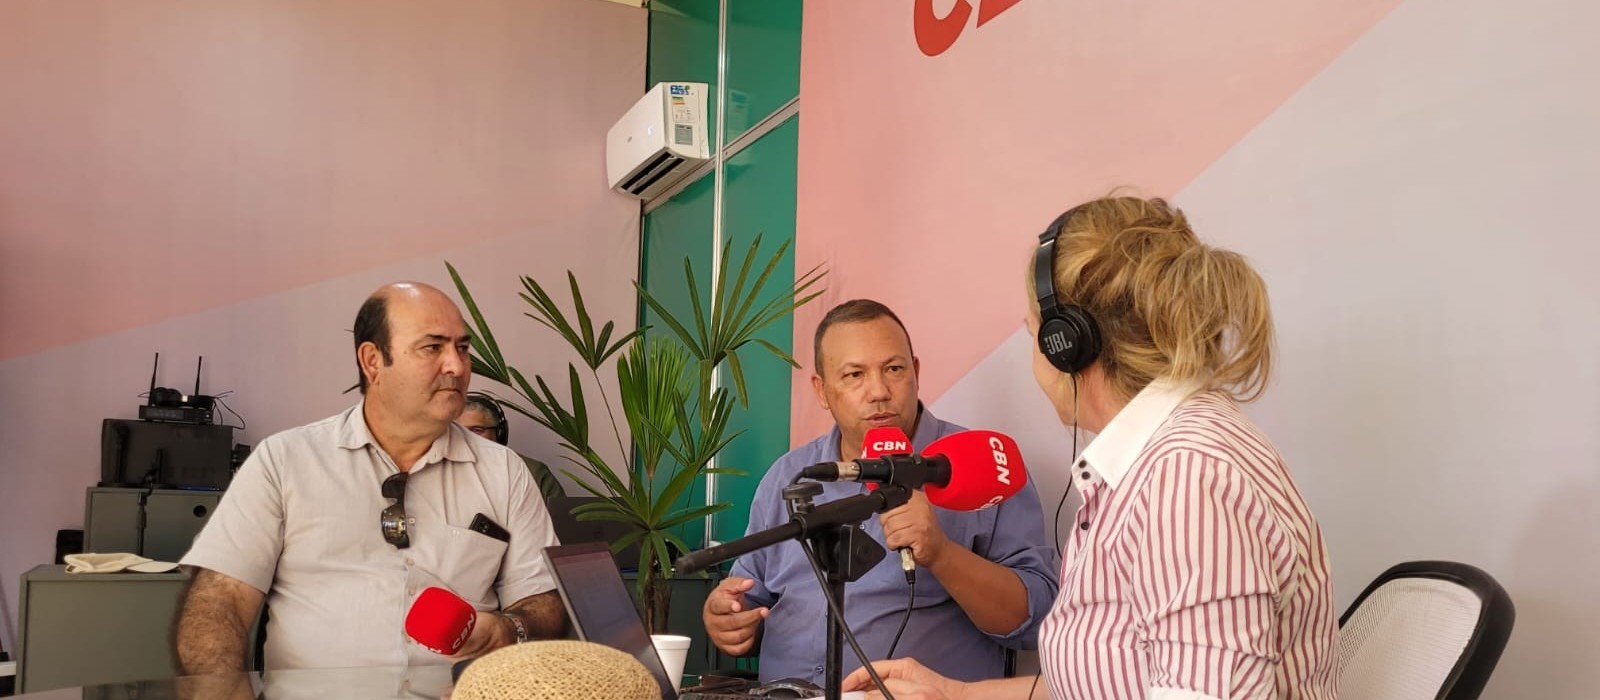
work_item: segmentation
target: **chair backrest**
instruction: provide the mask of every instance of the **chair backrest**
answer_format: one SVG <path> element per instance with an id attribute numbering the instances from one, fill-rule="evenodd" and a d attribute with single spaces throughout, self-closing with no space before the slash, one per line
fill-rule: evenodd
<path id="1" fill-rule="evenodd" d="M 1340 619 L 1339 657 L 1340 697 L 1345 700 L 1474 700 L 1481 692 L 1502 653 L 1514 623 L 1515 609 L 1507 593 L 1490 575 L 1475 567 L 1455 562 L 1421 561 L 1398 564 L 1377 577 L 1356 599 Z"/>

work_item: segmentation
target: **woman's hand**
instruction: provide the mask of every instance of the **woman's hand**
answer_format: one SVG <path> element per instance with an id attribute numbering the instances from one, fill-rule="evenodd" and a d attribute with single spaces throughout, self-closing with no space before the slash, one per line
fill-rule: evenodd
<path id="1" fill-rule="evenodd" d="M 942 676 L 928 669 L 913 659 L 898 659 L 894 660 L 874 662 L 872 665 L 897 700 L 963 700 L 966 684 Z M 883 698 L 865 668 L 858 669 L 843 680 L 842 687 L 843 691 L 868 690 L 868 699 Z"/>

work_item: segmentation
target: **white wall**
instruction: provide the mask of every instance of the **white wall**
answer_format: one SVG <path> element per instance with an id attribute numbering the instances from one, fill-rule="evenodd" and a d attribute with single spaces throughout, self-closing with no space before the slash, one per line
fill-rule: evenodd
<path id="1" fill-rule="evenodd" d="M 84 489 L 98 482 L 100 421 L 108 417 L 135 417 L 154 351 L 163 353 L 159 385 L 192 388 L 195 355 L 205 355 L 204 391 L 234 391 L 226 401 L 249 422 L 235 439 L 252 445 L 271 433 L 331 415 L 358 400 L 342 391 L 356 380 L 350 329 L 361 300 L 384 282 L 415 278 L 453 292 L 443 261 L 454 262 L 483 306 L 507 355 L 525 374 L 543 373 L 562 392 L 571 351 L 550 331 L 523 316 L 518 274 L 535 275 L 564 301 L 568 268 L 582 281 L 591 314 L 632 327 L 638 254 L 638 202 L 609 192 L 602 168 L 605 130 L 643 91 L 647 12 L 590 0 L 306 3 L 163 1 L 155 4 L 0 2 L 0 93 L 27 97 L 0 110 L 0 154 L 0 195 L 0 281 L 10 342 L 0 364 L 0 644 L 15 651 L 19 579 L 26 570 L 52 559 L 55 530 L 83 525 Z M 512 447 L 558 466 L 565 464 L 550 435 L 513 416 Z M 597 415 L 593 430 L 612 429 Z"/>
<path id="2" fill-rule="evenodd" d="M 1251 412 L 1284 451 L 1330 539 L 1341 605 L 1388 565 L 1411 559 L 1452 559 L 1477 565 L 1499 578 L 1518 606 L 1517 626 L 1486 698 L 1592 696 L 1591 670 L 1600 659 L 1600 603 L 1592 594 L 1600 567 L 1600 378 L 1600 246 L 1590 205 L 1600 187 L 1600 93 L 1588 86 L 1600 49 L 1590 36 L 1600 11 L 1589 3 L 1414 0 L 1404 4 L 1177 197 L 1204 236 L 1252 256 L 1271 288 L 1283 360 L 1276 384 Z"/>
<path id="3" fill-rule="evenodd" d="M 1248 408 L 1286 457 L 1330 541 L 1340 611 L 1383 569 L 1406 560 L 1448 559 L 1480 566 L 1506 586 L 1518 609 L 1516 628 L 1484 698 L 1592 697 L 1592 670 L 1600 660 L 1600 605 L 1593 593 L 1600 569 L 1600 322 L 1600 244 L 1591 204 L 1600 188 L 1600 92 L 1592 88 L 1600 47 L 1591 37 L 1600 9 L 1589 3 L 1411 0 L 1394 11 L 1175 197 L 1205 239 L 1248 255 L 1267 279 L 1278 328 L 1280 365 L 1266 397 Z M 1065 485 L 1055 472 L 1066 464 L 1067 440 L 1028 374 L 1028 336 L 1020 329 L 933 405 L 947 419 L 1017 431 L 1050 511 Z"/>

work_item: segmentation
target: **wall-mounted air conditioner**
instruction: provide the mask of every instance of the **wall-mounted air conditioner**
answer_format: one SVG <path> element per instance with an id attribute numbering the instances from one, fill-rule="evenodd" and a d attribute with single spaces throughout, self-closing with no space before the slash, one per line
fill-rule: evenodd
<path id="1" fill-rule="evenodd" d="M 708 87 L 706 83 L 680 82 L 662 82 L 650 89 L 608 132 L 606 154 L 608 182 L 615 191 L 648 200 L 669 187 L 710 157 L 706 109 Z"/>

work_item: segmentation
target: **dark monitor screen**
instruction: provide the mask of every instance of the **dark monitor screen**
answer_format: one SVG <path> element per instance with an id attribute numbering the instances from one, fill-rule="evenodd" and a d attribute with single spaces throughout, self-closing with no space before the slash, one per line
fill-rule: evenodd
<path id="1" fill-rule="evenodd" d="M 572 544 L 592 542 L 613 542 L 633 531 L 631 525 L 611 520 L 578 520 L 571 510 L 580 506 L 601 501 L 597 496 L 557 496 L 547 499 L 547 505 L 555 532 L 559 541 L 565 544 Z M 637 568 L 639 556 L 639 546 L 633 543 L 615 554 L 616 565 L 623 570 L 633 570 Z"/>
<path id="2" fill-rule="evenodd" d="M 144 486 L 225 489 L 230 481 L 234 427 L 224 425 L 205 425 L 121 419 L 104 419 L 102 426 L 102 457 L 100 486 Z"/>
<path id="3" fill-rule="evenodd" d="M 604 542 L 546 547 L 544 552 L 573 625 L 580 639 L 611 647 L 632 655 L 644 665 L 656 679 L 665 700 L 675 700 L 676 694 L 609 550 Z"/>

